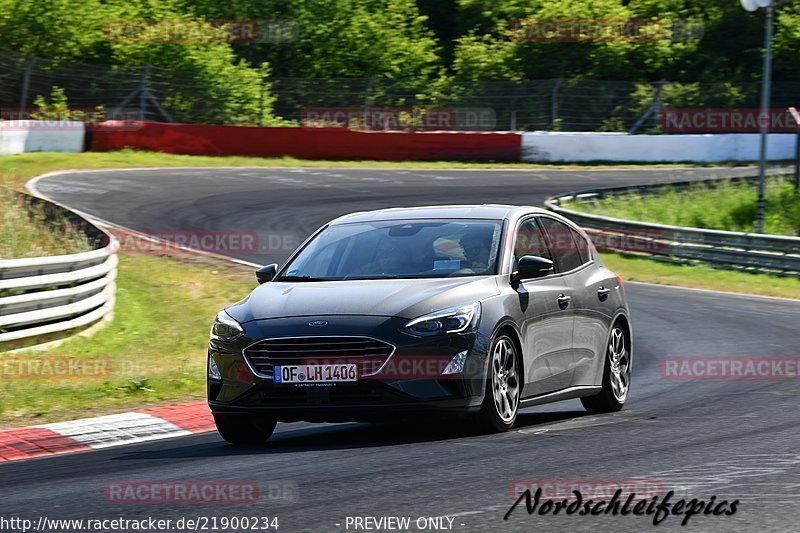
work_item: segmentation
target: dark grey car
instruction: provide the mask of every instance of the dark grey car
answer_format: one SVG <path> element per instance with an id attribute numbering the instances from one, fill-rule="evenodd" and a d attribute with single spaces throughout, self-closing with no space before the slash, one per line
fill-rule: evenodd
<path id="1" fill-rule="evenodd" d="M 628 396 L 632 358 L 632 339 L 629 313 L 621 280 L 603 264 L 585 232 L 561 216 L 533 207 L 483 205 L 392 209 L 344 215 L 320 229 L 295 252 L 282 269 L 270 264 L 256 273 L 261 284 L 248 297 L 219 313 L 212 326 L 208 357 L 208 400 L 221 436 L 232 443 L 249 444 L 266 441 L 278 421 L 334 421 L 387 419 L 420 413 L 463 417 L 488 431 L 503 431 L 513 427 L 519 408 L 577 397 L 590 412 L 619 411 Z"/>

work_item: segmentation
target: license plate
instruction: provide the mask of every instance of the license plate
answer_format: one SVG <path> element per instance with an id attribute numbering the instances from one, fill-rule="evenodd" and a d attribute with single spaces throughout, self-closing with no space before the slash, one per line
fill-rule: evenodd
<path id="1" fill-rule="evenodd" d="M 352 382 L 357 381 L 357 364 L 326 364 L 324 365 L 285 365 L 275 366 L 273 374 L 275 383 L 319 383 L 342 382 Z"/>

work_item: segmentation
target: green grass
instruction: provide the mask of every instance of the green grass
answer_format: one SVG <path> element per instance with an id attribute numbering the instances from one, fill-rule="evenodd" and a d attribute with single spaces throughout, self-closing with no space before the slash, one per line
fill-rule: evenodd
<path id="1" fill-rule="evenodd" d="M 679 226 L 742 232 L 753 232 L 757 194 L 756 184 L 743 182 L 725 182 L 717 184 L 694 184 L 682 191 L 667 188 L 662 192 L 642 195 L 630 194 L 611 196 L 586 202 L 578 201 L 564 202 L 563 207 L 573 210 L 625 219 Z M 767 180 L 766 199 L 765 233 L 796 236 L 800 235 L 800 195 L 795 191 L 791 180 L 781 177 L 774 177 Z"/>
<path id="2" fill-rule="evenodd" d="M 625 256 L 617 254 L 604 253 L 600 255 L 607 267 L 627 281 L 638 281 L 659 284 L 680 286 L 758 295 L 800 299 L 800 279 L 771 275 L 725 270 L 699 265 L 680 265 L 644 258 Z"/>
<path id="3" fill-rule="evenodd" d="M 697 183 L 682 191 L 666 188 L 661 192 L 643 195 L 635 194 L 611 196 L 590 201 L 571 201 L 561 204 L 565 208 L 588 213 L 625 219 L 679 226 L 743 232 L 752 232 L 757 194 L 756 184 L 744 182 L 723 182 L 715 184 Z M 788 277 L 720 269 L 701 265 L 680 265 L 642 257 L 633 257 L 616 254 L 602 254 L 607 265 L 627 280 L 772 296 L 800 299 L 800 280 Z M 791 180 L 784 177 L 771 177 L 767 182 L 765 229 L 766 233 L 789 235 L 800 235 L 800 196 L 794 190 Z"/>
<path id="4" fill-rule="evenodd" d="M 62 225 L 46 221 L 44 209 L 38 208 L 30 209 L 23 199 L 8 189 L 0 188 L 0 259 L 24 258 L 78 253 L 91 250 L 84 235 L 76 231 L 68 224 Z"/>
<path id="5" fill-rule="evenodd" d="M 62 344 L 44 351 L 22 351 L 0 355 L 0 426 L 18 426 L 80 417 L 140 407 L 145 404 L 165 403 L 203 397 L 205 390 L 205 367 L 208 332 L 213 315 L 220 309 L 245 296 L 256 284 L 244 282 L 221 270 L 194 267 L 166 257 L 139 255 L 121 255 L 120 260 L 116 306 L 111 324 L 89 336 L 73 337 Z M 3 361 L 50 359 L 59 360 L 108 360 L 110 372 L 99 372 L 100 376 L 61 378 L 24 377 L 30 372 L 20 372 L 15 365 L 3 366 Z"/>

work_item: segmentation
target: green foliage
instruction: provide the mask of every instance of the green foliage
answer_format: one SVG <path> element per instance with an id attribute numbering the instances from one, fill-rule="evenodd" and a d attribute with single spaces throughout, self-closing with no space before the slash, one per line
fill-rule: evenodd
<path id="1" fill-rule="evenodd" d="M 144 392 L 156 392 L 151 387 L 149 378 L 132 378 L 124 385 L 115 387 L 115 390 L 121 391 L 130 394 L 136 394 Z"/>
<path id="2" fill-rule="evenodd" d="M 2 48 L 21 51 L 28 54 L 55 60 L 100 57 L 95 55 L 95 47 L 103 41 L 103 19 L 112 14 L 101 0 L 84 0 L 77 2 L 70 0 L 0 0 L 0 34 L 3 38 Z"/>
<path id="3" fill-rule="evenodd" d="M 150 65 L 154 68 L 167 69 L 175 75 L 162 100 L 177 113 L 204 117 L 209 121 L 236 124 L 273 120 L 271 110 L 274 100 L 266 83 L 263 87 L 261 81 L 269 72 L 269 63 L 251 65 L 237 55 L 229 42 L 198 42 L 176 40 L 133 38 L 140 34 L 115 34 L 112 29 L 121 27 L 121 21 L 180 21 L 194 18 L 173 0 L 128 1 L 118 0 L 72 2 L 68 0 L 0 0 L 0 35 L 4 35 L 4 47 L 10 45 L 33 56 L 59 61 L 63 60 L 133 66 Z M 35 103 L 42 104 L 52 110 L 53 101 L 47 103 L 41 96 Z"/>
<path id="4" fill-rule="evenodd" d="M 261 82 L 265 78 L 352 78 L 405 80 L 401 92 L 419 103 L 458 103 L 459 82 L 542 80 L 548 79 L 625 80 L 640 84 L 625 112 L 644 112 L 652 101 L 652 82 L 671 81 L 661 98 L 671 106 L 734 107 L 752 102 L 757 87 L 742 89 L 742 83 L 758 81 L 761 71 L 763 11 L 747 14 L 735 0 L 639 0 L 630 3 L 613 0 L 320 0 L 85 0 L 0 0 L 0 31 L 4 47 L 51 60 L 151 67 L 179 72 L 160 96 L 177 114 L 233 124 L 283 123 L 272 111 L 275 101 L 270 84 Z M 109 25 L 127 20 L 173 21 L 256 20 L 290 24 L 296 31 L 292 38 L 275 42 L 151 42 L 110 38 Z M 539 42 L 511 38 L 510 23 L 517 19 L 575 20 L 598 19 L 649 19 L 661 29 L 660 38 L 648 40 L 577 42 Z M 800 81 L 797 59 L 800 54 L 800 4 L 786 3 L 780 7 L 776 25 L 774 78 L 779 81 Z M 604 129 L 616 130 L 629 119 L 621 111 L 607 119 Z M 373 98 L 377 101 L 385 95 L 378 84 Z"/>
<path id="5" fill-rule="evenodd" d="M 570 209 L 625 219 L 659 223 L 670 225 L 742 232 L 753 232 L 757 191 L 755 184 L 743 182 L 724 182 L 717 184 L 694 184 L 682 192 L 669 188 L 662 192 L 644 195 L 635 194 L 612 196 L 590 202 L 574 201 L 564 205 Z M 791 180 L 784 178 L 770 178 L 767 183 L 765 233 L 800 236 L 800 195 L 794 188 Z"/>
<path id="6" fill-rule="evenodd" d="M 54 114 L 64 114 L 69 112 L 69 108 L 67 98 L 63 88 L 54 85 L 49 99 L 41 95 L 37 95 L 34 101 L 34 105 L 38 108 L 39 112 L 45 115 Z"/>
<path id="7" fill-rule="evenodd" d="M 289 15 L 296 20 L 300 28 L 299 40 L 293 45 L 298 54 L 298 63 L 292 66 L 292 75 L 303 77 L 375 77 L 423 79 L 429 78 L 436 73 L 437 56 L 435 42 L 425 24 L 426 20 L 419 13 L 413 0 L 309 0 L 302 2 L 293 2 Z"/>
<path id="8" fill-rule="evenodd" d="M 285 42 L 249 43 L 234 46 L 238 55 L 255 64 L 265 61 L 269 62 L 275 77 L 385 78 L 426 80 L 437 76 L 441 65 L 437 43 L 425 17 L 418 8 L 414 0 L 243 0 L 221 3 L 215 0 L 182 0 L 181 4 L 187 12 L 199 17 L 225 19 L 266 20 L 276 22 L 291 22 L 297 30 L 296 38 Z"/>
<path id="9" fill-rule="evenodd" d="M 96 106 L 93 111 L 89 112 L 82 110 L 72 110 L 69 105 L 66 93 L 64 89 L 58 86 L 53 86 L 49 98 L 42 95 L 37 95 L 34 99 L 34 104 L 37 109 L 31 115 L 31 119 L 36 120 L 94 122 L 102 120 L 104 116 L 105 111 L 103 106 Z"/>
<path id="10" fill-rule="evenodd" d="M 470 81 L 519 80 L 523 78 L 522 61 L 516 54 L 516 44 L 506 39 L 497 39 L 487 35 L 480 35 L 470 34 L 461 38 L 457 41 L 453 67 L 455 74 L 459 80 Z"/>
<path id="11" fill-rule="evenodd" d="M 249 65 L 235 54 L 231 44 L 224 42 L 195 42 L 188 40 L 163 41 L 137 40 L 119 42 L 112 40 L 108 45 L 112 63 L 127 65 L 146 65 L 186 73 L 182 76 L 176 74 L 169 91 L 163 95 L 163 103 L 179 115 L 204 117 L 209 121 L 233 124 L 250 124 L 272 119 L 271 109 L 274 99 L 269 92 L 269 86 L 264 86 L 262 95 L 262 80 L 269 72 L 268 62 L 255 66 Z M 179 21 L 193 19 L 187 13 L 177 11 L 176 5 L 169 1 L 151 2 L 143 5 L 131 4 L 118 1 L 119 5 L 119 19 Z M 207 24 L 200 28 L 211 29 L 211 25 Z"/>

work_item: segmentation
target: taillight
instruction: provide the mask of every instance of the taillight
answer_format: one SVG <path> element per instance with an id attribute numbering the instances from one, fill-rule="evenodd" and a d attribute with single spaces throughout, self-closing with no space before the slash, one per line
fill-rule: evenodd
<path id="1" fill-rule="evenodd" d="M 623 281 L 621 277 L 617 274 L 615 274 L 616 279 L 620 288 L 624 288 L 623 285 Z"/>

